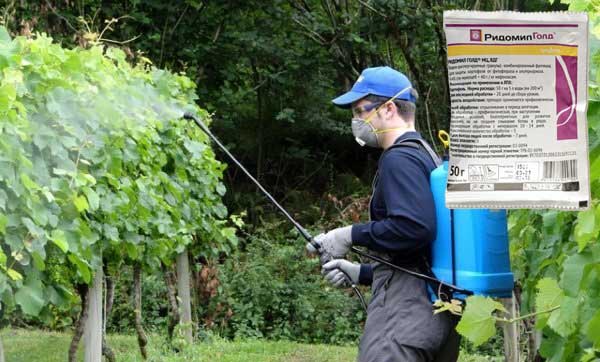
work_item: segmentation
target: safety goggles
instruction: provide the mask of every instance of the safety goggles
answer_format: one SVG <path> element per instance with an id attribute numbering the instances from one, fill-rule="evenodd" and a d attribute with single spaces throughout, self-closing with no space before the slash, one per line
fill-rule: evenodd
<path id="1" fill-rule="evenodd" d="M 354 107 L 352 109 L 352 113 L 354 117 L 358 117 L 366 112 L 369 112 L 375 108 L 381 105 L 386 102 L 374 102 L 376 103 L 371 103 L 366 105 Z"/>
<path id="2" fill-rule="evenodd" d="M 394 101 L 397 97 L 403 93 L 412 89 L 412 87 L 407 87 L 401 90 L 388 100 L 384 102 L 377 102 L 369 104 L 362 106 L 352 108 L 353 117 L 357 117 L 364 113 L 364 112 L 368 112 L 377 107 L 376 111 L 371 113 L 365 120 L 368 124 L 372 116 L 377 113 L 378 110 L 386 104 Z"/>

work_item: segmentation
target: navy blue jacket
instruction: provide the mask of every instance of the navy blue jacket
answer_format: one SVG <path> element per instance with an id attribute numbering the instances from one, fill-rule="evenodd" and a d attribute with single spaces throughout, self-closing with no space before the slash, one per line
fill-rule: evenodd
<path id="1" fill-rule="evenodd" d="M 409 147 L 397 147 L 384 151 L 378 162 L 378 175 L 374 183 L 374 190 L 370 205 L 370 213 L 371 221 L 363 224 L 354 224 L 352 228 L 352 239 L 354 245 L 363 246 L 375 251 L 396 255 L 394 261 L 408 265 L 429 255 L 431 242 L 436 238 L 436 222 L 434 201 L 430 188 L 430 172 L 437 167 L 426 150 Z M 370 264 L 362 264 L 359 279 L 361 284 L 371 284 L 372 278 L 372 268 Z M 407 138 L 422 138 L 418 132 L 407 132 L 398 138 L 395 143 Z"/>

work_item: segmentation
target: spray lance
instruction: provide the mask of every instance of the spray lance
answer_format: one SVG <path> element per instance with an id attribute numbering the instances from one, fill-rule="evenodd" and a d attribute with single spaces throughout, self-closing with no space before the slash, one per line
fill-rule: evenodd
<path id="1" fill-rule="evenodd" d="M 183 118 L 191 120 L 216 144 L 230 159 L 235 164 L 243 171 L 246 175 L 262 192 L 273 205 L 286 217 L 302 236 L 308 242 L 321 254 L 321 260 L 327 261 L 333 258 L 329 255 L 324 255 L 325 251 L 321 247 L 314 239 L 307 230 L 300 225 L 250 173 L 227 149 L 194 114 L 185 111 Z M 401 271 L 426 281 L 435 283 L 437 285 L 445 287 L 451 293 L 455 292 L 467 295 L 473 294 L 472 292 L 444 282 L 439 280 L 434 277 L 401 267 L 381 258 L 367 253 L 355 247 L 351 247 L 351 251 L 359 255 L 388 266 L 396 270 Z M 346 282 L 353 290 L 359 299 L 365 311 L 368 309 L 363 295 L 348 275 L 345 275 Z"/>
<path id="2" fill-rule="evenodd" d="M 186 112 L 183 116 L 183 118 L 194 121 L 197 126 L 213 140 L 222 150 L 248 177 L 263 193 L 271 203 L 275 205 L 280 212 L 289 220 L 302 236 L 307 241 L 317 250 L 322 257 L 323 260 L 328 260 L 333 259 L 327 255 L 323 255 L 324 252 L 319 244 L 315 242 L 313 238 L 308 231 L 299 224 L 275 199 L 250 173 L 226 148 L 197 117 L 190 113 Z M 350 285 L 354 292 L 360 300 L 363 307 L 366 312 L 367 306 L 364 297 L 356 285 L 351 280 L 349 276 L 345 275 L 346 282 Z"/>

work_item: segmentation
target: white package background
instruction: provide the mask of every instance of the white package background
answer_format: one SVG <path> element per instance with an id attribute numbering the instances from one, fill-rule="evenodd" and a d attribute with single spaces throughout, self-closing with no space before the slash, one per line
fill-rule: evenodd
<path id="1" fill-rule="evenodd" d="M 448 208 L 549 208 L 579 210 L 588 209 L 590 201 L 587 119 L 588 77 L 588 14 L 563 12 L 545 13 L 449 11 L 443 13 L 448 53 L 448 73 L 451 101 L 450 160 L 446 202 Z"/>

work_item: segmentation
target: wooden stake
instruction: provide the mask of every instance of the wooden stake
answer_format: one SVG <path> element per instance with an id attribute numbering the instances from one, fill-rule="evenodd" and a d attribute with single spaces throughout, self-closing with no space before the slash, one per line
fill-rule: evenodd
<path id="1" fill-rule="evenodd" d="M 512 323 L 503 323 L 504 342 L 505 360 L 507 362 L 519 362 L 519 339 L 518 341 L 519 333 L 519 322 Z M 515 296 L 513 292 L 512 298 L 504 298 L 500 300 L 509 314 L 509 318 L 513 318 L 517 316 L 517 305 Z"/>
<path id="2" fill-rule="evenodd" d="M 177 300 L 176 289 L 176 278 L 170 267 L 165 266 L 167 265 L 161 264 L 164 276 L 165 283 L 167 288 L 167 294 L 171 311 L 168 326 L 168 336 L 169 340 L 173 340 L 173 333 L 175 328 L 180 322 L 180 317 L 179 308 Z"/>
<path id="3" fill-rule="evenodd" d="M 540 348 L 542 342 L 543 336 L 543 334 L 541 330 L 536 330 L 535 333 L 534 337 L 535 353 L 536 358 L 540 358 L 538 354 L 540 354 L 538 352 Z"/>
<path id="4" fill-rule="evenodd" d="M 142 321 L 142 269 L 140 263 L 136 263 L 134 266 L 134 304 L 135 326 L 138 338 L 138 342 L 143 359 L 143 360 L 147 360 L 148 356 L 146 346 L 148 342 L 147 337 L 143 328 Z"/>
<path id="5" fill-rule="evenodd" d="M 85 362 L 102 362 L 102 331 L 103 329 L 102 316 L 103 298 L 102 300 L 103 278 L 103 273 L 102 268 L 98 268 L 94 277 L 93 285 L 88 295 L 89 299 L 88 308 L 88 318 L 85 324 L 84 339 L 84 344 L 85 348 L 84 359 Z"/>
<path id="6" fill-rule="evenodd" d="M 180 301 L 181 320 L 180 321 L 184 335 L 186 341 L 191 344 L 193 341 L 192 327 L 191 308 L 190 277 L 188 253 L 187 250 L 177 255 L 177 278 L 178 294 Z"/>
<path id="7" fill-rule="evenodd" d="M 1 339 L 0 337 L 0 362 L 5 362 L 4 353 L 4 351 Z"/>
<path id="8" fill-rule="evenodd" d="M 107 343 L 106 338 L 106 327 L 112 308 L 114 300 L 115 284 L 113 277 L 106 273 L 105 274 L 105 286 L 106 290 L 105 294 L 103 319 L 102 342 L 102 353 L 106 358 L 107 362 L 116 362 L 116 357 L 113 351 Z"/>

